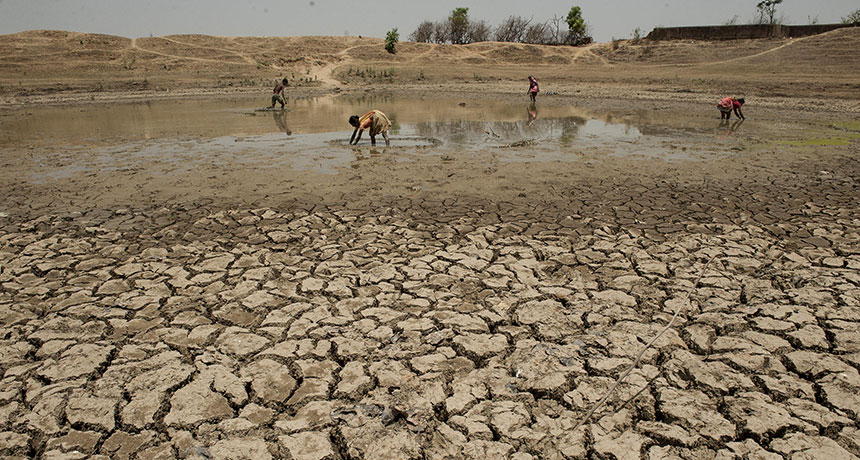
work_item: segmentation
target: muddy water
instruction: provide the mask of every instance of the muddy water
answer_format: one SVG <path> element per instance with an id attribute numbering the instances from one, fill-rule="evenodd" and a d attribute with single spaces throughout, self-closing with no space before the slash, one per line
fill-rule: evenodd
<path id="1" fill-rule="evenodd" d="M 266 98 L 244 98 L 213 100 L 182 100 L 51 107 L 34 107 L 1 117 L 0 147 L 62 147 L 79 161 L 64 163 L 62 154 L 41 162 L 38 174 L 41 180 L 69 177 L 95 170 L 103 172 L 121 171 L 146 160 L 169 163 L 180 169 L 194 169 L 203 158 L 208 164 L 242 163 L 332 172 L 367 154 L 370 140 L 366 134 L 357 148 L 346 144 L 353 129 L 346 122 L 349 116 L 375 108 L 386 112 L 392 121 L 390 150 L 379 136 L 376 152 L 416 151 L 430 155 L 462 155 L 477 151 L 492 151 L 500 162 L 537 161 L 578 161 L 589 155 L 660 157 L 666 159 L 712 158 L 732 154 L 740 145 L 763 136 L 755 123 L 721 125 L 711 117 L 693 118 L 661 116 L 652 110 L 640 109 L 617 113 L 601 113 L 574 106 L 546 106 L 524 102 L 460 102 L 455 99 L 321 97 L 289 100 L 288 110 L 272 110 L 260 106 Z"/>
<path id="2" fill-rule="evenodd" d="M 287 111 L 259 106 L 261 99 L 185 100 L 30 108 L 0 121 L 4 126 L 1 142 L 36 142 L 40 140 L 82 142 L 119 138 L 135 140 L 183 137 L 238 137 L 281 133 L 292 135 L 350 133 L 352 129 L 346 121 L 350 115 L 363 113 L 372 108 L 384 111 L 394 123 L 392 134 L 418 130 L 431 131 L 447 140 L 461 143 L 475 142 L 490 134 L 514 134 L 512 127 L 522 136 L 533 136 L 550 131 L 559 121 L 568 128 L 583 125 L 602 116 L 574 107 L 545 107 L 523 103 L 461 103 L 454 99 L 418 99 L 322 97 L 290 100 Z M 629 137 L 631 122 L 611 123 L 612 127 L 607 129 L 604 122 L 593 123 L 588 133 L 597 131 L 614 136 L 618 129 L 627 132 L 621 137 Z"/>

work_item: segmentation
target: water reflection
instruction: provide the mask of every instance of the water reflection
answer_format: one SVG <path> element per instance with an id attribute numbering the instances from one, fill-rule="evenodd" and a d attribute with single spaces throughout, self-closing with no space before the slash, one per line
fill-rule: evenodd
<path id="1" fill-rule="evenodd" d="M 533 103 L 529 105 L 528 112 L 528 125 L 531 126 L 537 118 L 537 110 L 536 105 L 537 104 Z"/>
<path id="2" fill-rule="evenodd" d="M 59 141 L 80 145 L 96 142 L 108 144 L 121 140 L 163 139 L 237 137 L 284 133 L 290 136 L 342 132 L 351 129 L 346 122 L 350 114 L 361 113 L 372 108 L 382 110 L 392 121 L 391 134 L 396 137 L 409 136 L 414 132 L 433 133 L 431 137 L 448 139 L 460 143 L 477 139 L 481 136 L 506 133 L 508 139 L 517 134 L 532 138 L 545 135 L 554 129 L 563 130 L 565 140 L 576 135 L 578 127 L 597 118 L 607 120 L 606 114 L 594 114 L 573 106 L 540 106 L 494 101 L 464 101 L 448 98 L 398 98 L 387 96 L 361 97 L 319 97 L 290 99 L 290 110 L 261 111 L 256 105 L 260 102 L 251 98 L 150 101 L 95 105 L 49 107 L 29 107 L 0 118 L 0 144 L 28 143 L 56 145 Z M 632 117 L 623 116 L 624 122 L 640 126 L 635 111 Z M 442 135 L 445 129 L 454 130 L 448 135 Z"/>
<path id="3" fill-rule="evenodd" d="M 746 119 L 739 119 L 732 122 L 727 119 L 722 119 L 717 129 L 717 137 L 724 138 L 731 137 L 743 123 Z"/>
<path id="4" fill-rule="evenodd" d="M 272 116 L 279 131 L 287 134 L 289 137 L 292 133 L 287 124 L 287 110 L 280 110 L 278 111 L 272 111 Z"/>
<path id="5" fill-rule="evenodd" d="M 346 145 L 352 128 L 346 123 L 349 115 L 375 109 L 384 111 L 392 121 L 390 156 L 404 158 L 406 154 L 452 156 L 461 153 L 492 149 L 501 161 L 540 161 L 569 160 L 580 154 L 662 156 L 680 151 L 689 157 L 691 152 L 674 146 L 697 136 L 713 151 L 714 127 L 710 118 L 681 117 L 669 118 L 654 109 L 627 109 L 614 112 L 596 112 L 572 105 L 540 105 L 513 101 L 458 99 L 448 96 L 407 98 L 376 95 L 363 97 L 331 96 L 290 99 L 290 110 L 261 111 L 257 106 L 260 101 L 251 98 L 160 101 L 55 107 L 29 107 L 0 117 L 0 147 L 30 146 L 36 149 L 43 145 L 87 148 L 102 169 L 116 167 L 129 158 L 186 161 L 190 154 L 227 162 L 264 163 L 276 158 L 295 167 L 337 167 L 355 160 L 359 153 Z M 718 128 L 724 136 L 732 135 L 741 125 L 737 124 Z M 372 154 L 385 155 L 386 151 L 374 150 Z M 734 138 L 720 144 L 739 142 Z"/>
<path id="6" fill-rule="evenodd" d="M 641 132 L 635 127 L 623 124 L 606 123 L 602 121 L 575 116 L 556 118 L 537 118 L 537 111 L 532 119 L 531 110 L 526 120 L 507 122 L 493 122 L 462 120 L 443 122 L 433 122 L 415 123 L 414 128 L 416 136 L 439 139 L 444 142 L 461 146 L 495 144 L 507 144 L 526 141 L 546 143 L 558 143 L 564 146 L 570 146 L 576 141 L 586 141 L 592 145 L 616 142 L 633 142 L 641 136 Z M 585 146 L 585 142 L 579 142 Z"/>

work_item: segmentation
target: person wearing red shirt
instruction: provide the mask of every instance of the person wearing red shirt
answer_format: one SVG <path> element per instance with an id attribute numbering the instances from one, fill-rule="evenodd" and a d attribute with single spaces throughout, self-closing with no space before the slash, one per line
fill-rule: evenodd
<path id="1" fill-rule="evenodd" d="M 533 76 L 529 75 L 528 78 L 530 86 L 528 92 L 529 95 L 532 102 L 536 102 L 536 95 L 538 94 L 539 90 L 538 82 L 536 80 Z"/>
<path id="2" fill-rule="evenodd" d="M 745 102 L 744 98 L 727 97 L 720 100 L 717 106 L 721 113 L 721 120 L 730 120 L 732 111 L 733 111 L 738 118 L 743 120 L 745 118 L 741 110 L 741 108 Z"/>

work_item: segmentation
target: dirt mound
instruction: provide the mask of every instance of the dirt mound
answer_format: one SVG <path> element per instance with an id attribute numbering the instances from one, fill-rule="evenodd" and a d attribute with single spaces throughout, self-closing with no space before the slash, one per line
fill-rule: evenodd
<path id="1" fill-rule="evenodd" d="M 615 64 L 670 64 L 683 65 L 707 63 L 715 61 L 721 61 L 763 52 L 783 44 L 789 40 L 748 40 L 707 42 L 691 40 L 664 41 L 658 42 L 646 40 L 637 41 L 622 40 L 598 45 L 593 49 L 596 54 Z"/>
<path id="2" fill-rule="evenodd" d="M 404 85 L 468 84 L 462 75 L 473 75 L 472 84 L 493 80 L 501 83 L 488 90 L 508 91 L 523 81 L 523 74 L 539 73 L 544 81 L 554 81 L 561 85 L 621 83 L 636 85 L 672 81 L 684 91 L 733 88 L 739 71 L 763 90 L 785 95 L 793 91 L 830 97 L 857 98 L 859 88 L 850 79 L 860 71 L 860 27 L 797 39 L 718 41 L 617 41 L 578 47 L 485 42 L 461 46 L 402 42 L 397 44 L 397 54 L 387 53 L 382 39 L 363 37 L 218 37 L 188 34 L 133 39 L 106 35 L 59 31 L 29 31 L 0 37 L 0 96 L 23 96 L 56 92 L 117 92 L 135 88 L 196 92 L 218 88 L 265 87 L 286 74 L 294 85 L 326 87 L 375 84 Z M 370 75 L 383 70 L 384 79 L 353 78 L 350 69 L 371 69 Z M 723 68 L 729 63 L 736 73 L 716 72 L 715 67 Z M 752 94 L 756 88 L 743 88 Z"/>
<path id="3" fill-rule="evenodd" d="M 744 59 L 746 61 L 757 64 L 776 63 L 789 63 L 795 66 L 809 69 L 813 71 L 820 71 L 822 66 L 831 67 L 837 66 L 846 70 L 851 69 L 860 69 L 860 28 L 846 28 L 824 34 L 791 40 L 779 47 L 775 48 L 768 52 L 757 54 Z"/>
<path id="4" fill-rule="evenodd" d="M 818 35 L 795 39 L 788 38 L 723 41 L 676 40 L 669 41 L 631 40 L 623 40 L 595 45 L 593 49 L 595 53 L 610 62 L 619 64 L 670 65 L 710 64 L 728 61 L 750 64 L 777 64 L 794 68 L 814 70 L 824 66 L 848 66 L 855 69 L 860 61 L 860 28 L 846 28 Z"/>

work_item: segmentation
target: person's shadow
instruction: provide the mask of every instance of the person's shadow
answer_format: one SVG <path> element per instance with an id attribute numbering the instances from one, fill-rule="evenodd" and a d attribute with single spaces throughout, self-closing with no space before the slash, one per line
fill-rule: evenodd
<path id="1" fill-rule="evenodd" d="M 290 136 L 292 133 L 287 124 L 286 115 L 288 110 L 277 110 L 271 112 L 276 125 L 280 131 L 285 133 Z"/>

